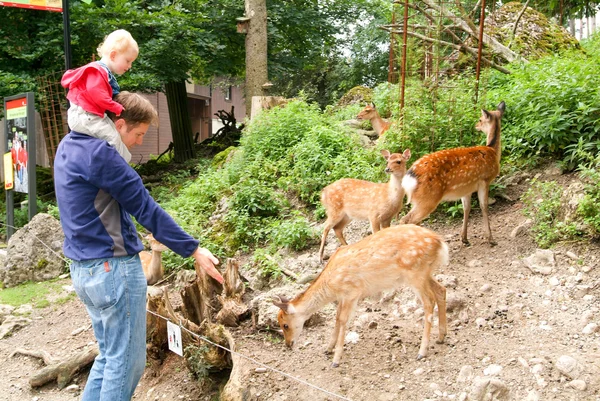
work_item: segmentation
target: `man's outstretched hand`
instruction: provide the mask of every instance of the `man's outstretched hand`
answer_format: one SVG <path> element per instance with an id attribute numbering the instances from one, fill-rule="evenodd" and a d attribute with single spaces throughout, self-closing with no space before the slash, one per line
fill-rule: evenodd
<path id="1" fill-rule="evenodd" d="M 199 265 L 203 269 L 212 277 L 220 283 L 222 284 L 224 280 L 222 276 L 215 266 L 219 264 L 218 260 L 208 249 L 204 248 L 198 248 L 192 255 L 195 259 L 195 263 Z"/>

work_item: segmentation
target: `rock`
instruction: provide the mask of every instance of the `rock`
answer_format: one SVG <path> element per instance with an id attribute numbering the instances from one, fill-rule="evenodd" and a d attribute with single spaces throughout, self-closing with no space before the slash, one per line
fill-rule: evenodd
<path id="1" fill-rule="evenodd" d="M 588 324 L 587 324 L 582 331 L 583 334 L 593 334 L 597 332 L 598 330 L 598 324 L 597 324 L 593 322 Z"/>
<path id="2" fill-rule="evenodd" d="M 416 376 L 422 375 L 424 373 L 424 369 L 422 368 L 418 368 L 412 372 Z"/>
<path id="3" fill-rule="evenodd" d="M 10 305 L 0 304 L 0 324 L 3 322 L 6 317 L 7 316 L 12 314 L 15 308 L 14 307 Z"/>
<path id="4" fill-rule="evenodd" d="M 376 321 L 372 321 L 368 324 L 368 328 L 371 329 L 376 329 L 378 327 L 378 323 Z"/>
<path id="5" fill-rule="evenodd" d="M 581 267 L 581 271 L 584 273 L 589 273 L 592 269 L 592 267 L 587 265 Z"/>
<path id="6" fill-rule="evenodd" d="M 5 287 L 12 287 L 26 281 L 38 282 L 56 278 L 65 272 L 65 261 L 62 252 L 62 248 L 64 240 L 64 235 L 58 220 L 46 213 L 39 213 L 33 217 L 31 221 L 12 236 L 8 242 L 6 264 L 0 266 L 1 274 Z"/>
<path id="7" fill-rule="evenodd" d="M 587 325 L 593 318 L 594 316 L 594 312 L 590 310 L 587 310 L 583 312 L 581 316 L 581 321 L 583 325 Z"/>
<path id="8" fill-rule="evenodd" d="M 492 364 L 490 365 L 484 369 L 484 375 L 489 376 L 499 376 L 503 369 L 502 365 Z"/>
<path id="9" fill-rule="evenodd" d="M 31 319 L 22 317 L 12 316 L 14 315 L 8 315 L 0 326 L 0 339 L 4 338 L 15 331 L 15 330 L 23 327 L 31 323 Z"/>
<path id="10" fill-rule="evenodd" d="M 301 276 L 297 281 L 298 284 L 307 284 L 312 282 L 318 275 L 319 274 L 308 274 Z"/>
<path id="11" fill-rule="evenodd" d="M 345 339 L 345 343 L 351 343 L 355 344 L 359 341 L 360 337 L 360 335 L 356 332 L 352 331 L 348 331 L 346 334 Z"/>
<path id="12" fill-rule="evenodd" d="M 263 367 L 260 367 L 255 369 L 255 373 L 266 373 L 267 371 L 267 369 Z"/>
<path id="13" fill-rule="evenodd" d="M 479 318 L 477 318 L 475 322 L 478 328 L 479 327 L 483 327 L 487 326 L 487 320 L 481 317 Z"/>
<path id="14" fill-rule="evenodd" d="M 437 274 L 436 277 L 437 281 L 445 287 L 448 288 L 456 288 L 457 284 L 457 280 L 456 276 L 447 275 L 441 274 Z"/>
<path id="15" fill-rule="evenodd" d="M 563 172 L 561 167 L 558 164 L 554 163 L 546 168 L 544 171 L 544 175 L 551 176 L 557 176 L 562 175 Z"/>
<path id="16" fill-rule="evenodd" d="M 473 379 L 474 375 L 474 371 L 473 367 L 469 365 L 466 365 L 462 367 L 457 378 L 457 382 L 462 383 L 469 382 Z"/>
<path id="17" fill-rule="evenodd" d="M 481 267 L 482 266 L 482 262 L 479 260 L 476 259 L 469 261 L 467 264 L 468 267 L 471 268 Z"/>
<path id="18" fill-rule="evenodd" d="M 80 389 L 79 385 L 76 384 L 72 384 L 63 389 L 62 391 L 68 393 L 77 393 L 81 390 Z"/>
<path id="19" fill-rule="evenodd" d="M 494 378 L 483 378 L 479 376 L 475 378 L 468 396 L 468 400 L 474 401 L 501 400 L 505 400 L 509 399 L 509 391 L 506 385 L 501 380 Z"/>
<path id="20" fill-rule="evenodd" d="M 526 267 L 528 267 L 532 272 L 547 275 L 551 274 L 555 265 L 555 259 L 554 252 L 549 250 L 537 249 L 535 253 L 526 258 L 522 259 L 522 261 Z"/>
<path id="21" fill-rule="evenodd" d="M 454 292 L 450 293 L 448 293 L 446 299 L 446 310 L 447 312 L 451 312 L 456 311 L 462 309 L 465 305 L 465 300 L 458 294 Z"/>
<path id="22" fill-rule="evenodd" d="M 538 375 L 542 373 L 544 369 L 544 365 L 540 363 L 536 363 L 531 369 L 531 373 L 535 375 Z"/>
<path id="23" fill-rule="evenodd" d="M 578 260 L 579 258 L 575 253 L 571 251 L 567 251 L 566 254 L 566 256 L 573 260 Z"/>
<path id="24" fill-rule="evenodd" d="M 555 277 L 551 277 L 549 280 L 549 284 L 552 286 L 559 286 L 560 284 L 560 283 L 559 279 Z"/>
<path id="25" fill-rule="evenodd" d="M 527 231 L 532 225 L 533 222 L 532 219 L 527 219 L 527 220 L 516 227 L 511 231 L 510 236 L 511 238 L 515 238 L 518 236 L 524 235 Z"/>
<path id="26" fill-rule="evenodd" d="M 491 285 L 486 283 L 481 286 L 480 291 L 486 293 L 484 292 L 489 292 L 491 289 Z"/>
<path id="27" fill-rule="evenodd" d="M 530 389 L 527 396 L 524 401 L 538 401 L 540 400 L 540 396 L 538 392 L 534 389 Z"/>
<path id="28" fill-rule="evenodd" d="M 582 371 L 581 365 L 577 361 L 577 360 L 570 356 L 566 355 L 561 355 L 558 359 L 555 364 L 556 369 L 562 374 L 571 379 L 577 379 Z"/>
<path id="29" fill-rule="evenodd" d="M 529 368 L 529 364 L 528 363 L 524 358 L 520 357 L 517 358 L 517 359 L 520 364 L 525 368 Z"/>
<path id="30" fill-rule="evenodd" d="M 33 306 L 30 304 L 23 304 L 13 311 L 13 314 L 16 315 L 28 315 L 32 313 L 33 311 Z"/>
<path id="31" fill-rule="evenodd" d="M 586 382 L 582 380 L 572 380 L 571 382 L 567 383 L 567 386 L 571 388 L 575 389 L 579 391 L 585 391 L 587 387 L 587 386 Z"/>

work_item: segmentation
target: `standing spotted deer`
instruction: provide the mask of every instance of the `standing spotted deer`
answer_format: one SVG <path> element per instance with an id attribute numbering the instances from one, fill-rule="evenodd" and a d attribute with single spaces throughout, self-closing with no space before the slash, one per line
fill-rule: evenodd
<path id="1" fill-rule="evenodd" d="M 391 127 L 391 123 L 385 120 L 381 117 L 376 109 L 375 104 L 371 103 L 364 108 L 357 116 L 357 120 L 370 120 L 371 124 L 373 128 L 380 137 Z"/>
<path id="2" fill-rule="evenodd" d="M 354 244 L 338 249 L 320 274 L 305 292 L 290 301 L 277 296 L 272 302 L 279 308 L 278 321 L 283 333 L 286 345 L 291 348 L 300 336 L 305 321 L 324 306 L 332 302 L 338 302 L 335 327 L 327 349 L 328 354 L 334 351 L 332 367 L 339 366 L 342 354 L 347 326 L 356 308 L 358 302 L 363 298 L 406 285 L 413 289 L 423 303 L 424 313 L 424 328 L 417 359 L 421 359 L 427 355 L 434 308 L 437 303 L 438 309 L 439 330 L 438 343 L 443 342 L 447 331 L 446 304 L 446 289 L 432 277 L 433 270 L 447 264 L 449 258 L 448 247 L 437 234 L 425 228 L 413 225 L 398 225 L 378 232 Z"/>
<path id="3" fill-rule="evenodd" d="M 151 248 L 151 252 L 145 251 L 141 251 L 139 254 L 144 274 L 148 285 L 153 285 L 163 278 L 164 274 L 164 269 L 162 263 L 162 252 L 166 251 L 168 248 L 154 238 L 152 234 L 148 234 L 145 238 L 149 243 Z"/>
<path id="4" fill-rule="evenodd" d="M 329 185 L 322 190 L 321 201 L 326 210 L 327 218 L 322 236 L 320 250 L 320 260 L 322 263 L 326 239 L 332 227 L 336 235 L 342 245 L 347 245 L 343 233 L 345 226 L 352 220 L 366 220 L 370 221 L 372 233 L 376 233 L 381 229 L 389 227 L 393 218 L 402 210 L 404 194 L 401 183 L 406 170 L 406 162 L 410 159 L 411 153 L 407 148 L 403 154 L 396 153 L 392 154 L 385 149 L 380 152 L 387 162 L 385 172 L 391 175 L 388 183 L 375 183 L 367 181 L 347 178 L 339 180 Z"/>
<path id="5" fill-rule="evenodd" d="M 501 154 L 501 119 L 505 109 L 505 102 L 500 102 L 495 111 L 482 110 L 481 117 L 476 125 L 476 129 L 487 134 L 486 146 L 479 146 L 444 150 L 425 155 L 414 163 L 403 178 L 402 185 L 407 195 L 407 202 L 412 204 L 411 211 L 401 219 L 400 224 L 418 224 L 437 208 L 438 204 L 442 201 L 456 200 L 461 199 L 464 211 L 463 224 L 461 238 L 463 243 L 468 244 L 467 233 L 467 224 L 471 206 L 471 194 L 477 192 L 483 218 L 484 231 L 491 246 L 495 245 L 489 224 L 488 207 L 489 186 L 499 173 Z"/>

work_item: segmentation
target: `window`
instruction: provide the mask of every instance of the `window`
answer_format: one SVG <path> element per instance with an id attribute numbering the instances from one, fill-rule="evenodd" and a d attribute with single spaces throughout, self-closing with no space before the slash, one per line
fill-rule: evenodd
<path id="1" fill-rule="evenodd" d="M 225 92 L 225 100 L 227 101 L 231 101 L 232 99 L 232 86 L 229 86 Z"/>

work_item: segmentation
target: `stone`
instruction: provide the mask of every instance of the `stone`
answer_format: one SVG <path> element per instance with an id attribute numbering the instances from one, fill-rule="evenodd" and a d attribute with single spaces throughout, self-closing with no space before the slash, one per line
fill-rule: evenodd
<path id="1" fill-rule="evenodd" d="M 527 231 L 532 225 L 533 222 L 532 219 L 527 219 L 526 221 L 520 224 L 511 231 L 510 236 L 512 238 L 516 238 L 516 237 L 524 235 Z"/>
<path id="2" fill-rule="evenodd" d="M 446 311 L 449 312 L 453 312 L 462 309 L 465 305 L 465 300 L 455 292 L 452 292 L 447 294 L 446 299 Z"/>
<path id="3" fill-rule="evenodd" d="M 58 277 L 66 270 L 66 261 L 63 255 L 62 250 L 64 235 L 59 221 L 47 213 L 39 213 L 33 217 L 29 223 L 15 232 L 8 242 L 6 264 L 0 266 L 1 276 L 5 287 L 12 287 L 27 281 L 39 282 Z"/>
<path id="4" fill-rule="evenodd" d="M 436 277 L 437 281 L 445 287 L 448 288 L 456 288 L 457 284 L 457 280 L 456 276 L 440 274 L 439 273 Z"/>
<path id="5" fill-rule="evenodd" d="M 540 396 L 538 392 L 534 389 L 530 389 L 527 396 L 525 399 L 525 401 L 538 401 L 540 400 Z"/>
<path id="6" fill-rule="evenodd" d="M 481 318 L 477 318 L 475 322 L 478 328 L 479 327 L 484 327 L 488 324 L 487 323 L 486 319 L 479 317 Z"/>
<path id="7" fill-rule="evenodd" d="M 80 389 L 79 385 L 75 384 L 73 384 L 68 386 L 61 391 L 63 391 L 67 393 L 77 393 L 81 390 Z"/>
<path id="8" fill-rule="evenodd" d="M 474 375 L 474 371 L 473 367 L 469 365 L 466 365 L 461 367 L 461 369 L 457 378 L 457 382 L 463 383 L 468 382 L 469 382 L 473 379 Z"/>
<path id="9" fill-rule="evenodd" d="M 15 330 L 23 327 L 29 324 L 32 320 L 28 318 L 10 315 L 6 317 L 6 318 L 0 326 L 0 339 L 2 339 L 14 332 Z"/>
<path id="10" fill-rule="evenodd" d="M 593 334 L 597 332 L 598 330 L 598 324 L 597 324 L 593 322 L 588 324 L 587 324 L 582 331 L 583 334 Z"/>
<path id="11" fill-rule="evenodd" d="M 538 249 L 535 252 L 535 253 L 526 258 L 522 259 L 523 264 L 531 270 L 532 272 L 547 275 L 551 274 L 555 266 L 555 259 L 554 252 L 550 250 Z"/>
<path id="12" fill-rule="evenodd" d="M 491 285 L 487 283 L 481 286 L 480 291 L 486 293 L 484 292 L 489 292 L 491 289 Z"/>
<path id="13" fill-rule="evenodd" d="M 498 400 L 505 400 L 509 399 L 509 392 L 508 388 L 504 382 L 496 378 L 484 378 L 477 376 L 472 385 L 467 399 L 471 401 Z"/>
<path id="14" fill-rule="evenodd" d="M 345 337 L 345 343 L 351 343 L 355 344 L 359 341 L 360 337 L 360 335 L 356 332 L 352 331 L 348 331 Z"/>
<path id="15" fill-rule="evenodd" d="M 484 375 L 489 376 L 499 376 L 503 369 L 502 365 L 492 364 L 490 365 L 484 369 Z"/>
<path id="16" fill-rule="evenodd" d="M 585 381 L 581 380 L 572 380 L 571 382 L 567 383 L 567 386 L 571 388 L 575 389 L 579 391 L 584 391 L 587 389 L 587 385 Z"/>
<path id="17" fill-rule="evenodd" d="M 563 355 L 558 358 L 555 364 L 556 369 L 562 374 L 571 379 L 577 379 L 581 373 L 582 369 L 580 364 L 578 363 L 576 359 L 568 355 Z"/>
<path id="18" fill-rule="evenodd" d="M 575 253 L 571 251 L 567 251 L 566 254 L 566 256 L 573 260 L 578 260 L 579 258 Z"/>

